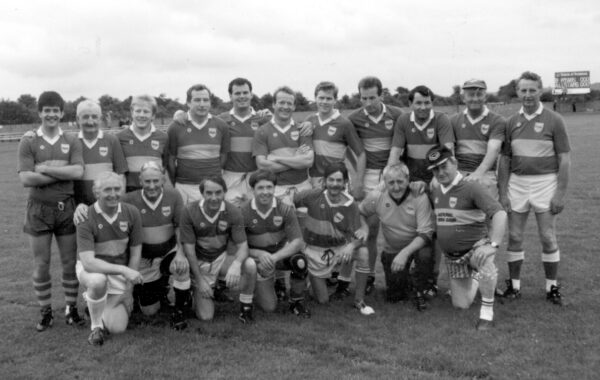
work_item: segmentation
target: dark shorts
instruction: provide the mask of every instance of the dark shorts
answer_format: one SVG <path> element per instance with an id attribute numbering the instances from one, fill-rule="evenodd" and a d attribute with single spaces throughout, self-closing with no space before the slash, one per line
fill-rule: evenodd
<path id="1" fill-rule="evenodd" d="M 48 234 L 53 234 L 58 236 L 74 234 L 76 230 L 73 220 L 75 205 L 73 198 L 70 198 L 62 202 L 53 203 L 30 199 L 27 202 L 27 207 L 24 227 L 23 231 L 28 234 L 34 236 L 40 236 Z"/>

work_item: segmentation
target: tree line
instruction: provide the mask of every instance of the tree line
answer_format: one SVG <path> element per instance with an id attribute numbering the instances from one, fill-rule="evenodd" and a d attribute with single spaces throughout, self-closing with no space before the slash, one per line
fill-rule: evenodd
<path id="1" fill-rule="evenodd" d="M 29 94 L 23 94 L 15 101 L 0 98 L 0 125 L 21 124 L 29 124 L 39 122 L 36 97 Z M 98 100 L 101 106 L 108 125 L 129 124 L 131 96 L 123 100 L 107 95 L 103 95 Z M 186 108 L 185 104 L 176 99 L 168 98 L 165 94 L 161 94 L 156 98 L 158 107 L 156 117 L 158 123 L 163 124 L 170 119 L 175 111 Z M 384 103 L 401 107 L 409 106 L 408 99 L 409 89 L 399 86 L 392 92 L 387 87 L 383 89 L 383 99 Z M 517 98 L 516 89 L 516 80 L 512 80 L 505 85 L 500 87 L 497 93 L 488 93 L 488 102 L 500 102 L 509 103 Z M 461 104 L 460 85 L 454 85 L 450 96 L 435 96 L 434 105 L 440 106 Z M 355 109 L 361 106 L 359 94 L 355 93 L 349 95 L 345 94 L 338 98 L 338 109 Z M 272 109 L 273 97 L 270 92 L 261 96 L 254 95 L 251 102 L 254 109 Z M 80 97 L 72 101 L 66 101 L 63 121 L 68 122 L 75 121 L 77 104 L 86 98 Z M 316 111 L 316 105 L 298 91 L 296 98 L 296 111 Z M 217 114 L 231 109 L 231 102 L 223 100 L 214 94 L 212 98 L 212 113 Z M 600 99 L 600 91 L 592 90 L 589 94 L 573 96 L 569 95 L 568 101 L 577 102 L 583 102 Z M 550 89 L 545 89 L 542 95 L 542 102 L 551 102 L 557 99 L 552 93 Z"/>

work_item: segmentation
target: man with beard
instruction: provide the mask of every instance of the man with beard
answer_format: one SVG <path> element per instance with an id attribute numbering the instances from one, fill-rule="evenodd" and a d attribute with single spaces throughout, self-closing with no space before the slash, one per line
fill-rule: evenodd
<path id="1" fill-rule="evenodd" d="M 480 315 L 476 326 L 477 330 L 487 330 L 493 327 L 493 308 L 497 277 L 497 269 L 494 263 L 495 254 L 504 235 L 507 216 L 499 203 L 492 197 L 488 191 L 477 182 L 467 182 L 458 170 L 457 162 L 450 149 L 445 146 L 437 145 L 430 149 L 426 155 L 429 170 L 433 172 L 437 181 L 432 190 L 431 196 L 433 200 L 436 222 L 438 242 L 445 257 L 449 277 L 452 302 L 453 306 L 462 309 L 470 308 L 478 289 L 481 295 Z M 491 220 L 489 230 L 487 220 Z"/>
<path id="2" fill-rule="evenodd" d="M 488 189 L 494 197 L 498 198 L 498 192 L 496 174 L 496 164 L 502 144 L 505 138 L 506 121 L 499 115 L 493 112 L 485 105 L 487 94 L 487 87 L 485 81 L 477 79 L 472 79 L 465 82 L 462 87 L 462 99 L 466 106 L 465 110 L 452 116 L 451 123 L 456 140 L 456 156 L 459 170 L 466 175 L 464 181 L 478 181 Z"/>
<path id="3" fill-rule="evenodd" d="M 312 188 L 308 178 L 307 169 L 312 166 L 314 159 L 311 137 L 301 136 L 298 127 L 292 118 L 295 107 L 296 94 L 291 88 L 285 86 L 277 89 L 273 96 L 273 104 L 274 114 L 272 120 L 258 128 L 253 141 L 253 154 L 258 168 L 272 171 L 277 177 L 277 184 L 275 188 L 275 196 L 283 199 L 291 205 L 294 192 L 306 190 Z"/>
<path id="4" fill-rule="evenodd" d="M 332 163 L 324 170 L 325 188 L 308 190 L 296 194 L 294 198 L 295 207 L 307 207 L 307 218 L 304 228 L 304 238 L 307 245 L 305 250 L 308 266 L 309 277 L 315 297 L 319 303 L 327 303 L 329 299 L 326 281 L 336 264 L 344 266 L 350 266 L 356 262 L 356 284 L 354 305 L 362 315 L 370 315 L 374 313 L 373 309 L 365 304 L 364 299 L 367 278 L 370 272 L 368 256 L 368 252 L 364 244 L 368 235 L 368 226 L 361 219 L 358 207 L 353 198 L 345 191 L 348 179 L 348 172 L 343 162 Z M 337 292 L 348 288 L 350 282 L 339 280 Z"/>
<path id="5" fill-rule="evenodd" d="M 249 323 L 253 322 L 252 305 L 256 279 L 256 265 L 254 260 L 248 257 L 248 246 L 246 237 L 243 217 L 239 208 L 224 200 L 227 188 L 222 176 L 205 178 L 200 185 L 201 200 L 190 203 L 183 210 L 180 225 L 180 239 L 189 262 L 192 275 L 194 290 L 194 305 L 197 317 L 202 320 L 211 320 L 214 316 L 213 288 L 218 275 L 224 275 L 226 283 L 229 288 L 239 287 L 241 308 L 239 319 L 242 323 Z M 233 261 L 226 261 L 228 241 L 235 245 L 235 256 Z"/>
<path id="6" fill-rule="evenodd" d="M 542 246 L 542 260 L 546 279 L 545 283 L 546 299 L 553 304 L 562 305 L 562 298 L 557 281 L 557 275 L 560 257 L 555 228 L 557 215 L 564 210 L 564 198 L 569 181 L 570 161 L 570 145 L 564 121 L 560 115 L 544 107 L 539 100 L 543 90 L 541 76 L 531 72 L 524 72 L 517 81 L 517 93 L 522 103 L 521 109 L 508 120 L 505 143 L 502 152 L 499 168 L 499 183 L 500 201 L 509 214 L 509 240 L 507 251 L 510 278 L 504 296 L 514 299 L 520 298 L 520 271 L 524 259 L 523 238 L 526 222 L 531 208 L 535 213 L 539 236 Z"/>
<path id="7" fill-rule="evenodd" d="M 169 139 L 169 149 L 168 171 L 172 182 L 180 192 L 185 204 L 202 199 L 202 195 L 199 191 L 199 185 L 203 179 L 213 176 L 222 176 L 221 170 L 225 163 L 230 149 L 229 127 L 221 119 L 215 118 L 209 113 L 211 106 L 211 91 L 204 85 L 198 84 L 189 88 L 186 94 L 186 99 L 189 110 L 186 121 L 174 120 L 169 126 L 167 132 Z"/>
<path id="8" fill-rule="evenodd" d="M 81 179 L 83 172 L 83 161 L 80 141 L 76 137 L 65 134 L 58 125 L 64 114 L 64 101 L 60 95 L 52 90 L 41 94 L 38 100 L 38 109 L 41 125 L 32 136 L 24 136 L 19 144 L 18 153 L 18 168 L 19 178 L 23 186 L 30 189 L 23 231 L 28 234 L 34 260 L 33 285 L 37 300 L 40 307 L 41 319 L 35 328 L 42 332 L 53 325 L 53 314 L 51 304 L 51 288 L 50 265 L 52 236 L 55 235 L 62 265 L 62 284 L 64 289 L 66 306 L 65 312 L 66 324 L 79 325 L 85 322 L 78 314 L 76 304 L 79 284 L 75 274 L 76 246 L 75 227 L 73 222 L 74 200 L 73 180 Z"/>
<path id="9" fill-rule="evenodd" d="M 405 299 L 414 291 L 414 301 L 419 311 L 425 309 L 426 305 L 423 293 L 428 284 L 428 270 L 432 258 L 430 252 L 426 247 L 431 241 L 433 232 L 432 211 L 428 197 L 424 194 L 416 195 L 409 190 L 409 171 L 405 164 L 399 163 L 384 168 L 383 175 L 385 189 L 374 191 L 368 194 L 359 207 L 361 214 L 368 218 L 374 215 L 379 219 L 384 239 L 384 244 L 381 260 L 385 275 L 386 283 L 386 298 L 388 302 L 397 302 Z M 410 263 L 413 259 L 415 263 L 414 282 L 410 277 Z"/>
<path id="10" fill-rule="evenodd" d="M 140 178 L 142 189 L 125 195 L 123 201 L 133 205 L 140 211 L 142 220 L 143 242 L 139 270 L 143 277 L 143 285 L 139 285 L 138 300 L 142 313 L 148 316 L 155 315 L 159 310 L 161 305 L 160 301 L 165 299 L 169 276 L 172 276 L 175 296 L 175 309 L 171 316 L 171 327 L 177 330 L 183 330 L 187 325 L 184 315 L 184 309 L 189 300 L 189 291 L 191 284 L 189 274 L 189 265 L 179 241 L 179 224 L 183 203 L 179 192 L 164 187 L 165 177 L 164 169 L 152 160 L 142 165 L 140 172 Z"/>
<path id="11" fill-rule="evenodd" d="M 88 218 L 77 226 L 77 243 L 79 258 L 76 269 L 78 278 L 85 289 L 84 298 L 86 299 L 90 315 L 92 331 L 87 341 L 93 345 L 102 345 L 108 333 L 121 333 L 126 330 L 132 306 L 132 286 L 143 283 L 143 278 L 138 269 L 141 254 L 142 240 L 142 227 L 140 213 L 135 207 L 120 201 L 123 190 L 123 181 L 120 175 L 110 172 L 106 172 L 99 175 L 94 184 L 94 192 L 98 200 L 90 208 Z"/>
<path id="12" fill-rule="evenodd" d="M 147 95 L 140 95 L 132 97 L 131 105 L 132 125 L 128 128 L 116 134 L 118 138 L 128 165 L 128 171 L 126 177 L 126 191 L 128 192 L 140 189 L 139 174 L 140 169 L 143 164 L 148 161 L 156 161 L 162 165 L 166 165 L 167 157 L 167 134 L 159 130 L 152 124 L 157 110 L 157 103 L 154 97 Z"/>
<path id="13" fill-rule="evenodd" d="M 291 287 L 289 301 L 289 310 L 296 315 L 306 318 L 310 318 L 310 313 L 304 304 L 304 296 L 306 289 L 307 266 L 304 254 L 300 251 L 303 246 L 302 234 L 293 207 L 274 197 L 274 192 L 276 184 L 276 176 L 272 172 L 261 169 L 250 176 L 250 184 L 254 193 L 253 199 L 245 203 L 242 207 L 242 213 L 245 221 L 250 257 L 255 259 L 257 267 L 256 303 L 266 311 L 270 312 L 274 311 L 277 305 L 277 298 L 275 286 L 275 270 L 291 271 L 290 279 Z"/>

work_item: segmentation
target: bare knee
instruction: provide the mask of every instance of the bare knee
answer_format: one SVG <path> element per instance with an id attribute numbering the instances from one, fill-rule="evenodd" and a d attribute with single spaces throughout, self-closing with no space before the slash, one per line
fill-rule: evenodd
<path id="1" fill-rule="evenodd" d="M 256 275 L 257 271 L 256 263 L 254 259 L 248 258 L 244 261 L 243 269 L 245 274 L 252 276 L 252 275 Z"/>

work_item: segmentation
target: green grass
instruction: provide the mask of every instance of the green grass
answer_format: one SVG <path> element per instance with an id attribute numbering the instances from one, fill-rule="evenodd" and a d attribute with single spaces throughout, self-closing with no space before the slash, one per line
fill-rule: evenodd
<path id="1" fill-rule="evenodd" d="M 21 231 L 26 194 L 16 178 L 16 143 L 0 143 L 0 190 L 3 195 L 2 211 L 3 248 L 0 257 L 0 311 L 3 327 L 0 348 L 0 378 L 111 378 L 307 378 L 391 378 L 410 379 L 537 378 L 597 378 L 600 365 L 599 302 L 600 264 L 597 216 L 600 212 L 597 147 L 600 140 L 597 115 L 566 115 L 573 151 L 573 168 L 567 207 L 558 222 L 562 261 L 560 275 L 567 304 L 561 308 L 546 304 L 543 287 L 544 282 L 534 218 L 530 218 L 526 235 L 526 260 L 523 270 L 522 301 L 496 305 L 496 330 L 479 334 L 473 327 L 478 315 L 478 305 L 467 311 L 453 310 L 447 297 L 439 296 L 428 311 L 419 314 L 410 304 L 389 305 L 383 302 L 381 273 L 377 281 L 379 290 L 366 300 L 377 311 L 371 318 L 362 317 L 346 302 L 323 306 L 310 303 L 314 318 L 302 321 L 288 314 L 255 312 L 256 324 L 247 328 L 236 320 L 237 304 L 219 307 L 214 322 L 208 323 L 192 320 L 187 331 L 175 332 L 166 327 L 138 326 L 119 336 L 113 336 L 100 348 L 88 346 L 86 339 L 89 329 L 65 326 L 62 317 L 63 302 L 58 255 L 53 253 L 53 304 L 57 317 L 53 328 L 43 333 L 35 332 L 38 311 L 30 280 L 32 260 L 26 237 Z M 498 259 L 501 279 L 506 277 L 505 259 Z M 446 289 L 448 280 L 443 276 L 439 283 Z"/>

